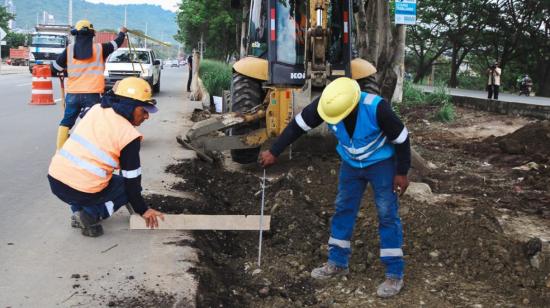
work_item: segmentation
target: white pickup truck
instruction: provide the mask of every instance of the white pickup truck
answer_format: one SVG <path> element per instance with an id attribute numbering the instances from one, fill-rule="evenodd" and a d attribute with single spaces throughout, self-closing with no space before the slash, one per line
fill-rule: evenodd
<path id="1" fill-rule="evenodd" d="M 157 59 L 156 55 L 151 49 L 139 48 L 132 48 L 132 52 L 127 48 L 119 48 L 108 57 L 105 66 L 105 70 L 104 72 L 106 88 L 111 88 L 117 81 L 130 76 L 140 77 L 148 82 L 151 86 L 154 93 L 158 93 L 160 90 L 161 64 L 161 60 Z"/>

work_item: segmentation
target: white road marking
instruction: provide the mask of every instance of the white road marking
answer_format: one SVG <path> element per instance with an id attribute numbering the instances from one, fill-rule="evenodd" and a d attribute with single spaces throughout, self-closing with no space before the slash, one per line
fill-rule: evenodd
<path id="1" fill-rule="evenodd" d="M 57 98 L 59 99 L 55 99 L 54 101 L 57 102 L 61 101 L 61 98 Z"/>

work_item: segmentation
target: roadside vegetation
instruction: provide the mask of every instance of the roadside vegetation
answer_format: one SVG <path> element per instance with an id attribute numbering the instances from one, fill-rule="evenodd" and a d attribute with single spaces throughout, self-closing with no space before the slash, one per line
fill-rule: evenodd
<path id="1" fill-rule="evenodd" d="M 403 102 L 397 106 L 397 111 L 401 114 L 407 109 L 427 107 L 433 109 L 433 118 L 438 121 L 445 122 L 452 122 L 456 116 L 456 109 L 452 102 L 452 99 L 445 84 L 441 83 L 436 86 L 433 93 L 426 93 L 414 86 L 413 82 L 406 81 L 404 85 Z"/>
<path id="2" fill-rule="evenodd" d="M 199 75 L 208 93 L 212 96 L 222 96 L 224 90 L 229 90 L 231 82 L 232 76 L 232 70 L 230 65 L 220 61 L 212 60 L 205 59 L 200 62 Z"/>

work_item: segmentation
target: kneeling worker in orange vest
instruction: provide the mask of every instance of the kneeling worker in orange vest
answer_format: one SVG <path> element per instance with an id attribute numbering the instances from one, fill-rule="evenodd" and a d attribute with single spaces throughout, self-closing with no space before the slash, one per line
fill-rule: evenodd
<path id="1" fill-rule="evenodd" d="M 79 20 L 71 31 L 71 34 L 75 36 L 75 42 L 66 48 L 51 65 L 53 76 L 63 73 L 66 69 L 68 79 L 67 84 L 66 106 L 64 116 L 59 125 L 56 145 L 58 150 L 67 139 L 69 134 L 69 130 L 73 127 L 79 114 L 100 101 L 100 95 L 104 93 L 105 83 L 104 71 L 106 58 L 114 51 L 123 44 L 127 30 L 125 27 L 121 27 L 118 37 L 112 41 L 102 44 L 92 42 L 95 35 L 95 31 L 92 24 L 87 20 Z"/>
<path id="2" fill-rule="evenodd" d="M 121 207 L 129 202 L 134 210 L 146 220 L 146 225 L 151 228 L 159 227 L 157 217 L 164 219 L 163 214 L 153 209 L 148 208 L 141 195 L 141 169 L 139 153 L 142 136 L 135 127 L 141 124 L 149 117 L 149 113 L 157 112 L 150 85 L 145 81 L 134 76 L 119 81 L 112 90 L 102 97 L 101 104 L 94 105 L 76 127 L 70 137 L 52 159 L 48 176 L 52 192 L 59 198 L 70 205 L 73 212 L 71 223 L 73 227 L 82 229 L 82 235 L 96 237 L 104 234 L 100 221 L 109 217 Z M 120 175 L 113 174 L 114 169 L 120 169 Z"/>

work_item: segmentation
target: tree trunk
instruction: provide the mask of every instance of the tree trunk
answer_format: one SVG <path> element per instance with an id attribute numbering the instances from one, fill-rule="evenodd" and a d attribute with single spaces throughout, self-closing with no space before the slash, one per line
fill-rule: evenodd
<path id="1" fill-rule="evenodd" d="M 455 47 L 454 46 L 452 50 L 451 65 L 451 69 L 449 83 L 449 87 L 453 88 L 457 88 L 456 87 L 458 83 L 457 78 L 457 73 L 458 69 L 456 65 L 456 64 L 458 60 L 458 55 L 459 49 Z"/>
<path id="2" fill-rule="evenodd" d="M 403 95 L 403 87 L 405 68 L 405 62 L 404 64 L 405 56 L 406 27 L 405 25 L 397 25 L 397 34 L 394 40 L 394 47 L 395 52 L 394 53 L 392 62 L 393 70 L 397 78 L 395 87 L 392 98 L 392 102 L 397 103 L 401 103 Z"/>
<path id="3" fill-rule="evenodd" d="M 240 59 L 241 59 L 246 56 L 246 48 L 245 39 L 248 33 L 247 34 L 248 14 L 248 5 L 243 5 L 242 12 L 241 32 L 240 41 Z"/>
<path id="4" fill-rule="evenodd" d="M 367 45 L 367 29 L 368 31 L 367 22 L 367 16 L 365 10 L 365 6 L 364 1 L 360 1 L 358 6 L 358 10 L 355 14 L 356 26 L 356 31 L 357 35 L 355 43 L 355 46 L 358 52 L 359 58 L 367 59 L 368 54 Z"/>
<path id="5" fill-rule="evenodd" d="M 550 60 L 546 60 L 543 62 L 541 61 L 538 66 L 538 84 L 537 95 L 539 96 L 550 97 Z"/>

